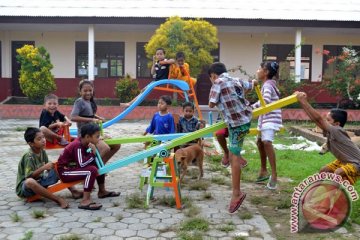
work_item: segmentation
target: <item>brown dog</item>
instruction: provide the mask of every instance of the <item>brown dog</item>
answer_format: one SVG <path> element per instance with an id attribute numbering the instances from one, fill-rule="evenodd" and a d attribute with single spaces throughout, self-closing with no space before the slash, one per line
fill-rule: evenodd
<path id="1" fill-rule="evenodd" d="M 186 174 L 188 165 L 191 165 L 194 160 L 195 160 L 199 168 L 200 173 L 198 179 L 202 178 L 203 176 L 203 163 L 204 153 L 202 147 L 198 144 L 194 144 L 185 148 L 181 148 L 176 151 L 175 154 L 175 159 L 180 167 L 181 171 L 180 177 L 180 181 L 181 183 L 183 179 Z"/>

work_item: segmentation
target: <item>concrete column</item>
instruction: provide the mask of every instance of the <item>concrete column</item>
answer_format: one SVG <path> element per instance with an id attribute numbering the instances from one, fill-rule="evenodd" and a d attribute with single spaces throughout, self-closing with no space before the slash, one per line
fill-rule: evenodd
<path id="1" fill-rule="evenodd" d="M 95 38 L 94 29 L 94 25 L 89 25 L 88 28 L 88 79 L 91 81 L 95 80 L 94 79 L 94 74 L 95 50 Z"/>
<path id="2" fill-rule="evenodd" d="M 6 78 L 10 78 L 12 77 L 11 66 L 12 61 L 11 50 L 11 42 L 10 31 L 4 31 L 4 39 L 1 44 L 2 60 L 2 76 L 0 76 Z"/>
<path id="3" fill-rule="evenodd" d="M 302 33 L 301 29 L 297 29 L 296 31 L 295 42 L 295 80 L 296 82 L 300 82 L 301 78 L 301 37 Z"/>

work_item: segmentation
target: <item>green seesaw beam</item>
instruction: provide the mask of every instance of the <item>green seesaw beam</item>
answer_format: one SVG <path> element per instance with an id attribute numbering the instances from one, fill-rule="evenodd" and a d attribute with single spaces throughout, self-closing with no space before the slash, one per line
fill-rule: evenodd
<path id="1" fill-rule="evenodd" d="M 186 143 L 195 139 L 200 138 L 221 129 L 227 127 L 225 122 L 220 122 L 213 125 L 182 136 L 164 144 L 162 144 L 134 154 L 123 159 L 118 160 L 112 163 L 110 163 L 100 168 L 99 169 L 99 174 L 104 174 L 116 169 L 126 166 L 135 162 L 143 160 L 143 159 L 154 155 L 160 152 L 160 155 L 167 156 L 168 151 L 175 147 Z M 280 100 L 253 110 L 253 116 L 255 117 L 270 112 L 274 110 L 291 104 L 297 102 L 297 98 L 295 94 L 287 97 Z"/>

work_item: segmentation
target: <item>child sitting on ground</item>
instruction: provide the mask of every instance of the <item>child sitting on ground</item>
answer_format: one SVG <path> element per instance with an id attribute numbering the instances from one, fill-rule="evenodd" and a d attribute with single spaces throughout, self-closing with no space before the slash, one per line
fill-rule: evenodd
<path id="1" fill-rule="evenodd" d="M 116 197 L 121 194 L 117 192 L 110 192 L 105 189 L 105 174 L 101 175 L 98 174 L 98 169 L 95 161 L 96 155 L 96 146 L 100 139 L 100 129 L 98 125 L 94 123 L 87 123 L 80 128 L 80 137 L 75 139 L 73 142 L 66 146 L 63 152 L 58 159 L 58 170 L 60 179 L 64 182 L 70 182 L 80 180 L 84 180 L 84 191 L 83 198 L 77 208 L 89 210 L 99 210 L 103 205 L 92 202 L 91 195 L 96 178 L 99 188 L 98 197 L 101 198 L 112 197 Z"/>
<path id="2" fill-rule="evenodd" d="M 164 95 L 163 94 L 158 101 L 158 105 L 157 105 L 159 112 L 155 113 L 152 119 L 150 124 L 146 130 L 143 134 L 143 135 L 147 135 L 148 133 L 156 135 L 167 134 L 175 133 L 175 125 L 173 116 L 168 112 L 168 108 L 171 104 L 171 100 L 170 96 Z M 150 143 L 145 143 L 145 149 L 149 144 Z"/>
<path id="3" fill-rule="evenodd" d="M 327 139 L 327 146 L 329 150 L 337 159 L 321 168 L 319 172 L 331 172 L 341 176 L 344 180 L 348 180 L 353 185 L 360 177 L 360 150 L 350 138 L 343 128 L 347 120 L 347 111 L 340 109 L 333 109 L 327 113 L 325 120 L 308 102 L 306 93 L 302 92 L 295 92 L 300 104 L 311 120 L 315 122 L 315 124 L 323 130 L 324 135 Z"/>
<path id="4" fill-rule="evenodd" d="M 62 208 L 68 208 L 69 206 L 66 200 L 49 192 L 46 188 L 51 185 L 57 183 L 59 179 L 54 168 L 54 164 L 48 160 L 48 157 L 44 149 L 46 140 L 43 133 L 37 128 L 29 128 L 26 129 L 24 136 L 25 140 L 30 147 L 29 151 L 25 153 L 19 163 L 16 184 L 16 194 L 22 198 L 27 198 L 38 194 L 55 202 Z M 82 196 L 82 193 L 77 191 L 73 188 L 69 188 L 74 198 L 78 198 Z"/>
<path id="5" fill-rule="evenodd" d="M 43 133 L 47 141 L 54 143 L 55 139 L 59 145 L 65 146 L 69 143 L 63 136 L 65 126 L 71 126 L 70 120 L 63 114 L 57 110 L 58 106 L 58 98 L 55 94 L 50 94 L 44 97 L 44 108 L 41 113 L 39 124 L 40 129 Z"/>
<path id="6" fill-rule="evenodd" d="M 241 152 L 244 139 L 250 128 L 252 115 L 252 110 L 248 102 L 245 98 L 245 91 L 253 88 L 253 85 L 257 84 L 256 80 L 250 82 L 232 78 L 227 72 L 225 65 L 222 63 L 217 62 L 212 64 L 208 72 L 213 85 L 212 85 L 209 96 L 209 107 L 213 109 L 216 105 L 223 116 L 229 131 L 229 141 L 230 159 L 232 178 L 232 196 L 228 212 L 233 213 L 238 210 L 247 195 L 240 190 L 240 185 L 241 169 L 247 165 L 247 161 L 241 156 Z"/>

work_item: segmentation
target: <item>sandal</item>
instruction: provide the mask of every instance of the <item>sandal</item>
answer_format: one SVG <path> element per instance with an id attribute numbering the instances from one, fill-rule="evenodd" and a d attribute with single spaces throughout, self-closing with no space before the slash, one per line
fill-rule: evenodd
<path id="1" fill-rule="evenodd" d="M 230 162 L 228 158 L 226 162 L 226 159 L 224 155 L 221 161 L 221 165 L 225 168 L 226 168 L 230 166 Z"/>
<path id="2" fill-rule="evenodd" d="M 83 205 L 79 204 L 78 207 L 79 209 L 90 210 L 98 210 L 103 207 L 102 206 L 101 204 L 98 205 L 94 202 L 92 202 L 86 205 Z"/>
<path id="3" fill-rule="evenodd" d="M 229 213 L 231 214 L 237 211 L 243 202 L 246 197 L 246 193 L 243 193 L 239 200 L 234 202 L 231 202 L 229 208 Z"/>
<path id="4" fill-rule="evenodd" d="M 265 187 L 270 190 L 276 190 L 277 188 L 277 182 L 273 182 L 271 178 L 271 177 L 270 175 L 269 180 L 266 186 Z"/>
<path id="5" fill-rule="evenodd" d="M 260 183 L 265 181 L 269 179 L 271 177 L 268 175 L 264 175 L 266 176 L 258 176 L 255 182 L 256 183 Z"/>
<path id="6" fill-rule="evenodd" d="M 101 196 L 98 196 L 99 199 L 100 197 L 101 199 L 111 197 L 116 197 L 120 195 L 120 192 L 117 192 L 111 191 L 106 194 Z"/>

